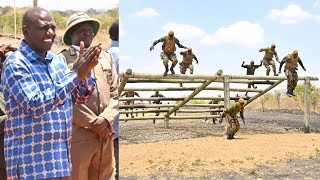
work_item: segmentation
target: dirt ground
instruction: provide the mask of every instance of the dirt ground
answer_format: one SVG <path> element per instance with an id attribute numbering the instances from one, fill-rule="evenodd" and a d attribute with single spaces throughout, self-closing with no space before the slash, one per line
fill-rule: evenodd
<path id="1" fill-rule="evenodd" d="M 156 124 L 152 124 L 152 120 L 132 122 L 121 122 L 120 149 L 120 169 L 121 179 L 318 179 L 320 174 L 319 170 L 320 164 L 320 132 L 320 115 L 312 113 L 310 122 L 311 132 L 310 134 L 303 133 L 303 112 L 298 110 L 269 110 L 264 112 L 258 111 L 245 111 L 246 125 L 241 124 L 240 132 L 236 135 L 234 140 L 227 140 L 224 134 L 224 124 L 219 124 L 213 125 L 211 120 L 206 121 L 202 120 L 182 120 L 170 121 L 170 129 L 163 128 L 163 121 L 156 121 Z"/>

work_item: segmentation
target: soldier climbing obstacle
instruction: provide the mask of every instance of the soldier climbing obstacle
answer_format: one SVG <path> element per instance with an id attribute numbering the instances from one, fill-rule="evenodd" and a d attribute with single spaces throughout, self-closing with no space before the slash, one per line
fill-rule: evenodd
<path id="1" fill-rule="evenodd" d="M 223 100 L 216 99 L 217 100 L 212 100 L 207 104 L 220 104 L 218 103 L 222 101 Z M 217 115 L 220 113 L 216 112 L 210 112 L 211 115 Z M 213 125 L 214 124 L 216 124 L 216 118 L 212 118 Z M 222 96 L 220 94 L 216 97 L 220 98 Z M 215 109 L 215 107 L 210 107 L 210 109 Z M 204 120 L 207 121 L 207 118 Z"/>
<path id="2" fill-rule="evenodd" d="M 241 66 L 242 67 L 247 69 L 246 75 L 254 75 L 256 69 L 262 66 L 262 61 L 260 61 L 260 65 L 254 65 L 254 61 L 252 59 L 250 62 L 250 65 L 244 65 L 245 61 L 244 60 Z M 258 88 L 252 83 L 248 83 L 248 87 L 250 90 L 251 86 L 255 89 Z M 246 92 L 245 95 L 246 97 L 248 94 L 248 92 Z"/>
<path id="3" fill-rule="evenodd" d="M 128 91 L 124 93 L 119 97 L 124 97 L 122 96 L 129 97 L 133 97 L 135 96 L 140 97 L 140 95 L 136 92 L 132 91 Z M 123 104 L 128 105 L 134 105 L 134 100 L 128 100 Z M 133 110 L 133 108 L 126 108 L 126 110 L 131 109 L 129 110 Z M 131 118 L 134 118 L 133 113 L 131 113 Z M 126 117 L 128 117 L 128 113 L 126 113 Z"/>
<path id="4" fill-rule="evenodd" d="M 280 63 L 279 60 L 276 50 L 275 51 L 276 45 L 274 44 L 272 44 L 271 47 L 263 48 L 259 50 L 259 52 L 263 52 L 264 50 L 265 54 L 263 58 L 263 63 L 266 68 L 266 76 L 269 76 L 270 70 L 271 70 L 270 67 L 271 64 L 274 74 L 274 76 L 278 76 L 278 74 L 276 72 L 276 68 L 274 60 L 272 59 L 274 55 L 276 59 L 276 61 Z"/>
<path id="5" fill-rule="evenodd" d="M 154 41 L 150 48 L 150 52 L 151 51 L 155 48 L 153 47 L 160 42 L 163 42 L 162 47 L 163 52 L 161 52 L 160 56 L 163 61 L 163 63 L 165 67 L 165 71 L 163 75 L 166 76 L 169 70 L 168 65 L 169 59 L 172 63 L 172 64 L 170 68 L 171 73 L 174 74 L 175 74 L 174 68 L 178 62 L 177 58 L 175 53 L 174 53 L 176 49 L 175 45 L 176 45 L 180 48 L 186 48 L 184 49 L 188 48 L 183 45 L 179 43 L 181 42 L 174 36 L 174 33 L 171 29 L 168 34 L 168 36 L 165 36 L 159 39 Z"/>
<path id="6" fill-rule="evenodd" d="M 289 54 L 283 58 L 283 59 L 280 64 L 279 70 L 279 74 L 281 73 L 281 69 L 284 63 L 285 63 L 285 67 L 284 71 L 288 81 L 287 82 L 287 96 L 291 97 L 296 95 L 293 92 L 297 84 L 298 80 L 298 75 L 296 71 L 297 69 L 298 71 L 298 62 L 305 72 L 306 70 L 299 56 L 298 55 L 298 51 L 294 49 L 293 53 Z"/>
<path id="7" fill-rule="evenodd" d="M 151 98 L 154 97 L 166 97 L 158 92 L 160 91 L 155 91 L 155 94 L 154 94 L 150 96 Z M 156 100 L 152 102 L 154 103 L 152 104 L 162 104 L 161 100 Z M 161 114 L 158 112 L 156 112 L 156 116 L 159 116 Z M 153 119 L 153 124 L 155 124 L 155 119 Z M 159 107 L 158 109 L 160 109 Z"/>

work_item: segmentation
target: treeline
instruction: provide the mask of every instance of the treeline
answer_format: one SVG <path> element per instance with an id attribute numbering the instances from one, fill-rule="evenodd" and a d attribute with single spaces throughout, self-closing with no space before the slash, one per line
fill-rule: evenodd
<path id="1" fill-rule="evenodd" d="M 112 22 L 119 19 L 118 8 L 113 9 L 105 11 L 92 9 L 85 10 L 85 14 L 86 13 L 90 16 L 97 19 L 101 22 L 101 29 L 106 30 Z M 1 7 L 0 5 L 0 33 L 5 34 L 13 34 L 14 32 L 14 9 L 11 7 Z M 77 12 L 78 11 L 69 10 L 65 10 L 67 11 L 50 11 L 57 25 L 57 29 L 60 30 L 64 30 L 68 19 L 73 13 Z M 16 19 L 17 35 L 20 36 L 22 35 L 21 31 L 22 23 L 22 19 L 24 12 L 29 8 L 16 8 Z"/>

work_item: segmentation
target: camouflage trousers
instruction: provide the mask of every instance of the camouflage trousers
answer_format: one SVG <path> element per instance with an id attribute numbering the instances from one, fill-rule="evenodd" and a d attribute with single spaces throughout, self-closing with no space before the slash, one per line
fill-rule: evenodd
<path id="1" fill-rule="evenodd" d="M 168 67 L 169 59 L 172 63 L 172 64 L 173 69 L 178 62 L 177 58 L 175 53 L 169 53 L 161 52 L 160 56 L 162 60 L 165 67 Z"/>
<path id="2" fill-rule="evenodd" d="M 238 117 L 229 116 L 231 115 L 226 114 L 226 117 L 225 117 L 228 124 L 229 124 L 227 128 L 227 135 L 231 135 L 232 136 L 236 134 L 239 130 L 240 128 L 240 124 L 237 118 Z"/>
<path id="3" fill-rule="evenodd" d="M 189 68 L 190 70 L 190 74 L 193 74 L 194 67 L 192 63 L 187 63 L 182 61 L 182 62 L 179 63 L 180 67 L 180 72 L 181 74 L 185 74 L 187 69 Z"/>
<path id="4" fill-rule="evenodd" d="M 298 80 L 298 76 L 296 70 L 292 69 L 294 70 L 290 69 L 286 69 L 285 72 L 288 81 L 287 82 L 287 92 L 292 93 L 293 93 L 293 91 L 297 85 Z"/>
<path id="5" fill-rule="evenodd" d="M 134 105 L 134 101 L 132 100 L 128 101 L 126 101 L 125 100 L 124 105 Z M 133 110 L 133 108 L 125 108 L 125 110 Z M 128 117 L 128 115 L 130 114 L 126 113 L 126 117 Z M 133 116 L 133 113 L 131 113 L 131 116 Z"/>
<path id="6" fill-rule="evenodd" d="M 273 71 L 276 71 L 276 68 L 274 60 L 270 59 L 263 59 L 263 64 L 266 68 L 267 75 L 269 75 L 271 69 L 270 66 L 271 65 Z"/>

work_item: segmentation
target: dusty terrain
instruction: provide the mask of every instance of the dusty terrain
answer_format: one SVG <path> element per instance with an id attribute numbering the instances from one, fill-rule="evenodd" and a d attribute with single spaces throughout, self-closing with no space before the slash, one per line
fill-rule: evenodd
<path id="1" fill-rule="evenodd" d="M 182 120 L 170 121 L 170 129 L 163 129 L 163 121 L 157 121 L 156 124 L 152 124 L 152 120 L 132 122 L 121 122 L 120 165 L 121 179 L 318 179 L 320 174 L 319 169 L 320 165 L 320 134 L 318 133 L 320 129 L 320 116 L 312 112 L 311 121 L 311 133 L 307 134 L 303 133 L 303 112 L 296 110 L 269 110 L 264 112 L 258 111 L 245 111 L 246 125 L 242 125 L 240 132 L 236 135 L 236 139 L 231 141 L 227 140 L 224 134 L 224 124 L 219 124 L 213 125 L 211 120 L 206 121 L 202 120 Z"/>

